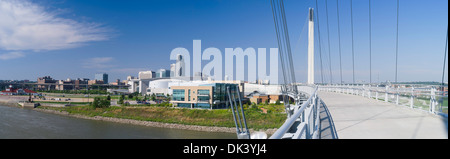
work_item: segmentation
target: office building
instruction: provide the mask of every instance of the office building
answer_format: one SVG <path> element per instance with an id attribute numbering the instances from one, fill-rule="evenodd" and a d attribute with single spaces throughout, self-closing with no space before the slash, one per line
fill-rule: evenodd
<path id="1" fill-rule="evenodd" d="M 172 89 L 173 94 L 171 103 L 175 106 L 179 107 L 188 108 L 213 109 L 218 109 L 227 108 L 229 101 L 228 95 L 226 92 L 228 86 L 232 94 L 239 94 L 237 92 L 238 84 L 214 83 L 209 83 L 205 84 L 199 83 L 196 85 L 192 83 L 182 83 L 178 86 L 170 86 L 171 91 Z M 237 95 L 235 99 L 237 100 Z"/>
<path id="2" fill-rule="evenodd" d="M 95 80 L 101 81 L 99 80 L 103 81 L 104 84 L 108 84 L 108 74 L 104 73 L 100 74 L 95 74 Z"/>
<path id="3" fill-rule="evenodd" d="M 158 70 L 156 73 L 156 77 L 154 78 L 167 78 L 171 77 L 171 73 L 170 70 L 162 69 Z"/>

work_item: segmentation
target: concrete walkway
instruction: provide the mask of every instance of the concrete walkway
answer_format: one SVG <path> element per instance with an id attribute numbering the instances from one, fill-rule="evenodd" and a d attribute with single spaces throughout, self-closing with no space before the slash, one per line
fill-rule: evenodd
<path id="1" fill-rule="evenodd" d="M 426 139 L 430 138 L 443 139 L 448 139 L 448 119 L 417 110 L 413 110 L 409 108 L 366 98 L 359 96 L 327 92 L 319 92 L 319 95 L 326 105 L 325 109 L 321 112 L 322 129 L 329 130 L 321 134 L 322 138 L 357 139 Z M 330 130 L 334 130 L 337 134 L 330 133 Z M 329 117 L 326 116 L 327 108 Z M 322 118 L 322 113 L 325 116 Z"/>

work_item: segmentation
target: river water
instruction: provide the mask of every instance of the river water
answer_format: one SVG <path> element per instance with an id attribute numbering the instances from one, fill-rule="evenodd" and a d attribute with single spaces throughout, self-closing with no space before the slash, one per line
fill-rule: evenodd
<path id="1" fill-rule="evenodd" d="M 185 130 L 153 127 L 125 124 L 104 121 L 100 121 L 76 118 L 62 115 L 52 114 L 36 111 L 32 109 L 26 109 L 14 107 L 0 106 L 0 139 L 235 139 L 237 134 L 229 133 L 214 133 L 198 131 Z"/>

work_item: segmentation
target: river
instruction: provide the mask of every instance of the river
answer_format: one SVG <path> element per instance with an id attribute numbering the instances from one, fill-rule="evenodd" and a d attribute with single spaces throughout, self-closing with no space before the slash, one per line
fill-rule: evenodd
<path id="1" fill-rule="evenodd" d="M 197 131 L 153 127 L 125 124 L 76 118 L 62 115 L 52 114 L 36 111 L 32 109 L 26 109 L 15 107 L 0 106 L 0 139 L 235 139 L 237 134 L 229 133 L 216 133 Z"/>

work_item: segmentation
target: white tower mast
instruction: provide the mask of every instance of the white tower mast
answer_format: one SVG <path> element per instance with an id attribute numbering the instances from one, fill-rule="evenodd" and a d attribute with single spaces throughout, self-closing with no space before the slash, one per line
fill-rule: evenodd
<path id="1" fill-rule="evenodd" d="M 309 8 L 309 26 L 308 45 L 308 79 L 307 84 L 314 84 L 314 12 L 313 8 Z"/>

